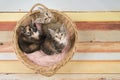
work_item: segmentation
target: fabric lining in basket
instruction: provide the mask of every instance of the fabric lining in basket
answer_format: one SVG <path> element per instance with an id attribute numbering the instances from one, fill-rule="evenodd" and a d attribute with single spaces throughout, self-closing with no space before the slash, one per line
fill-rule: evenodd
<path id="1" fill-rule="evenodd" d="M 68 51 L 69 47 L 69 45 L 67 45 L 63 51 L 62 53 L 50 55 L 46 55 L 42 50 L 33 52 L 32 54 L 27 54 L 25 53 L 26 56 L 32 61 L 36 64 L 40 65 L 41 66 L 51 66 L 59 62 L 66 56 L 66 52 Z"/>
<path id="2" fill-rule="evenodd" d="M 65 56 L 60 60 L 57 62 L 51 65 L 47 66 L 40 65 L 35 63 L 36 62 L 31 61 L 28 55 L 26 57 L 26 54 L 20 50 L 18 43 L 18 35 L 19 31 L 18 29 L 20 25 L 25 25 L 29 24 L 29 23 L 31 19 L 30 15 L 33 14 L 35 14 L 39 12 L 39 11 L 36 10 L 31 12 L 31 11 L 27 14 L 21 19 L 20 20 L 17 24 L 14 31 L 13 44 L 15 52 L 19 59 L 20 60 L 29 68 L 34 70 L 36 72 L 46 76 L 50 76 L 54 74 L 55 74 L 55 72 L 69 61 L 72 57 L 74 53 L 76 48 L 76 44 L 78 37 L 77 33 L 76 26 L 69 17 L 68 17 L 63 13 L 59 11 L 50 9 L 47 10 L 49 10 L 53 13 L 56 18 L 57 16 L 60 22 L 61 20 L 62 24 L 63 22 L 65 26 L 68 31 L 69 35 L 70 46 L 69 44 L 68 47 L 69 45 L 69 49 L 63 53 L 61 54 Z M 46 7 L 42 5 L 43 4 L 37 4 L 33 6 L 32 9 L 37 6 L 42 6 L 43 8 L 45 7 L 45 9 L 47 9 Z"/>

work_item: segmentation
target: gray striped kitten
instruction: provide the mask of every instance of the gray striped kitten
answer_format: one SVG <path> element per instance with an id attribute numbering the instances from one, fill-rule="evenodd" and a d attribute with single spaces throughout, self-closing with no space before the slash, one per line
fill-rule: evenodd
<path id="1" fill-rule="evenodd" d="M 41 49 L 45 54 L 50 55 L 54 54 L 57 53 L 55 54 L 62 53 L 63 50 L 68 42 L 67 37 L 67 33 L 66 29 L 63 24 L 62 24 L 58 22 L 55 23 L 51 23 L 46 25 L 43 25 L 42 29 L 43 27 L 43 32 L 46 37 L 43 44 L 41 45 Z"/>

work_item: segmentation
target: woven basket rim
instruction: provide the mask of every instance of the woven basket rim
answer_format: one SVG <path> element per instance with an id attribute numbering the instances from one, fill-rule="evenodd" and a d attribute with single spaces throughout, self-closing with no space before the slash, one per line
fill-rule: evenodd
<path id="1" fill-rule="evenodd" d="M 23 61 L 21 62 L 29 68 L 35 71 L 36 72 L 43 74 L 41 75 L 49 76 L 53 75 L 61 66 L 65 65 L 65 63 L 67 63 L 72 57 L 75 52 L 76 48 L 76 43 L 78 39 L 78 34 L 76 28 L 76 26 L 69 17 L 65 14 L 57 10 L 49 9 L 51 12 L 54 12 L 60 15 L 61 15 L 67 19 L 71 24 L 73 28 L 75 40 L 73 45 L 71 49 L 68 51 L 67 56 L 68 57 L 66 57 L 62 60 L 56 64 L 52 66 L 41 66 L 29 61 L 30 60 L 24 60 L 23 57 L 25 57 L 19 54 L 23 52 L 19 49 L 17 42 L 19 40 L 16 39 L 17 35 L 16 33 L 17 29 L 22 22 L 25 18 L 30 16 L 32 14 L 39 12 L 38 10 L 37 12 L 37 10 L 32 13 L 29 13 L 24 16 L 22 16 L 24 17 L 20 19 L 17 24 L 14 30 L 13 37 L 13 44 L 15 52 L 20 61 Z"/>

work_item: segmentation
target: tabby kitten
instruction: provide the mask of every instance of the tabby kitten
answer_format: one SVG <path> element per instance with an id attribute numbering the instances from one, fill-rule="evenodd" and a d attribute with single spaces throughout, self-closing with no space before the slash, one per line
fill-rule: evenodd
<path id="1" fill-rule="evenodd" d="M 40 49 L 40 45 L 42 42 L 41 37 L 42 39 L 42 34 L 41 30 L 39 30 L 37 29 L 38 25 L 40 27 L 42 27 L 37 24 L 37 27 L 35 23 L 33 25 L 32 21 L 31 24 L 27 26 L 20 26 L 19 29 L 20 27 L 19 32 L 18 41 L 20 49 L 24 52 L 28 54 L 38 50 Z"/>
<path id="2" fill-rule="evenodd" d="M 30 16 L 34 17 L 33 18 L 35 22 L 35 23 L 39 23 L 46 24 L 51 22 L 55 20 L 55 18 L 53 14 L 51 14 L 53 13 L 48 10 L 44 9 L 43 9 L 39 7 L 38 7 L 40 12 L 38 13 L 36 13 Z"/>
<path id="3" fill-rule="evenodd" d="M 46 24 L 46 27 L 44 24 L 43 29 L 45 34 L 45 30 L 47 29 L 47 31 L 45 35 L 46 35 L 45 41 L 44 42 L 41 46 L 41 49 L 45 54 L 50 55 L 51 55 L 55 53 L 57 54 L 62 52 L 62 51 L 66 45 L 68 41 L 67 40 L 67 34 L 66 30 L 64 26 L 59 24 L 60 25 L 56 25 L 59 23 L 54 24 L 50 23 L 53 25 L 50 26 L 49 24 L 49 28 Z M 52 28 L 53 27 L 55 28 Z"/>

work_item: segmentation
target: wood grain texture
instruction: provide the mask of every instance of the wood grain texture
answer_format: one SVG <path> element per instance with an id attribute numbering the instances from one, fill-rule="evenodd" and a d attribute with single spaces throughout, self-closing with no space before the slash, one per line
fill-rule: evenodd
<path id="1" fill-rule="evenodd" d="M 78 33 L 78 41 L 81 42 L 120 42 L 120 34 L 119 36 L 120 32 L 119 30 L 106 30 L 108 31 L 100 30 L 79 30 Z M 0 42 L 5 42 L 12 41 L 13 37 L 13 31 L 0 31 Z"/>
<path id="2" fill-rule="evenodd" d="M 0 52 L 14 52 L 14 48 L 13 47 L 12 42 L 4 42 L 6 43 L 1 43 L 4 45 L 0 45 Z"/>
<path id="3" fill-rule="evenodd" d="M 50 77 L 46 77 L 39 74 L 0 74 L 0 80 L 34 80 L 32 79 L 39 80 L 119 80 L 120 79 L 119 75 L 120 77 L 120 74 L 56 74 Z"/>
<path id="4" fill-rule="evenodd" d="M 18 21 L 27 13 L 0 13 L 0 22 L 9 21 Z"/>
<path id="5" fill-rule="evenodd" d="M 78 44 L 77 45 L 77 52 L 120 52 L 120 42 L 91 42 L 93 43 L 89 42 L 82 42 Z"/>
<path id="6" fill-rule="evenodd" d="M 120 52 L 120 42 L 78 42 L 76 48 L 77 49 L 76 52 Z M 2 44 L 4 45 L 0 45 L 0 52 L 14 52 L 13 46 L 11 42 L 7 42 L 5 43 Z"/>
<path id="7" fill-rule="evenodd" d="M 76 23 L 78 30 L 89 30 L 87 29 L 92 30 L 90 29 L 95 30 L 93 29 L 98 30 L 119 30 L 120 28 L 119 29 L 120 23 L 120 12 L 63 12 L 66 14 L 75 22 L 76 22 Z M 13 30 L 14 26 L 15 28 L 16 22 L 17 21 L 19 21 L 23 16 L 27 14 L 28 13 L 0 13 L 0 30 Z"/>
<path id="8" fill-rule="evenodd" d="M 78 41 L 83 42 L 120 42 L 120 34 L 119 36 L 120 32 L 119 30 L 79 30 L 78 33 Z"/>
<path id="9" fill-rule="evenodd" d="M 77 61 L 84 62 L 120 62 L 120 53 L 118 52 L 110 52 L 112 53 L 104 52 L 93 52 L 95 53 L 91 52 L 75 52 L 73 58 L 72 56 L 71 61 L 74 61 L 79 62 Z M 14 53 L 16 52 L 0 52 L 0 60 L 19 60 L 16 54 Z"/>
<path id="10" fill-rule="evenodd" d="M 93 12 L 95 11 L 91 12 L 87 11 L 89 12 L 82 12 L 78 11 L 80 12 L 72 12 L 68 13 L 70 12 L 66 13 L 64 14 L 66 14 L 74 21 L 97 21 L 95 22 L 100 21 L 120 21 L 120 12 L 119 11 L 117 12 L 108 12 L 110 11 L 103 12 L 105 11 L 101 12 L 103 11 L 99 12 Z"/>
<path id="11" fill-rule="evenodd" d="M 74 21 L 120 21 L 120 12 L 119 11 L 117 12 L 111 12 L 107 11 L 109 12 L 103 12 L 105 11 L 101 12 L 103 11 L 99 12 L 62 12 L 68 15 L 68 17 L 69 17 Z M 26 14 L 28 13 L 10 13 L 6 12 L 8 13 L 0 13 L 0 21 L 18 21 Z"/>
<path id="12" fill-rule="evenodd" d="M 77 28 L 79 30 L 120 30 L 120 22 L 118 21 L 107 21 L 103 22 L 105 21 L 93 22 L 89 22 L 85 21 L 87 22 L 83 22 L 79 21 L 81 22 L 76 22 Z"/>
<path id="13" fill-rule="evenodd" d="M 65 65 L 60 69 L 56 72 L 58 73 L 65 74 L 69 73 L 70 74 L 74 73 L 73 74 L 83 73 L 87 74 L 85 73 L 120 73 L 120 62 L 108 62 L 110 61 L 106 62 L 82 62 L 78 61 L 80 62 L 70 62 Z M 8 60 L 10 61 L 0 61 L 0 73 L 34 73 L 36 72 L 28 68 L 23 64 L 19 61 L 12 61 Z"/>
<path id="14" fill-rule="evenodd" d="M 13 35 L 13 31 L 0 31 L 0 43 L 8 42 L 12 41 Z"/>
<path id="15" fill-rule="evenodd" d="M 11 22 L 7 21 L 9 22 L 5 21 L 7 22 L 0 22 L 0 31 L 13 31 L 16 25 L 16 22 Z"/>
<path id="16" fill-rule="evenodd" d="M 78 79 L 68 78 L 65 78 L 61 79 L 58 80 L 106 80 L 106 78 L 88 78 Z"/>
<path id="17" fill-rule="evenodd" d="M 77 25 L 77 29 L 82 31 L 93 30 L 104 30 L 104 31 L 108 30 L 112 31 L 113 30 L 120 30 L 120 12 L 99 12 L 93 13 L 95 12 L 81 13 L 69 13 L 65 12 L 76 24 Z M 120 62 L 119 60 L 117 61 L 71 61 L 68 63 L 57 72 L 57 74 L 74 74 L 75 74 L 76 77 L 76 74 L 86 74 L 86 73 L 91 74 L 95 73 L 93 74 L 100 73 L 98 74 L 109 73 L 115 73 L 119 74 L 120 72 Z M 77 45 L 77 52 L 120 52 L 120 42 L 78 42 Z M 14 60 L 15 61 L 9 60 L 10 61 L 0 60 L 0 73 L 34 73 L 36 72 L 32 70 L 23 65 L 20 61 Z M 19 19 L 27 13 L 0 13 L 0 31 L 13 31 L 14 27 L 15 27 L 16 23 Z M 80 78 L 71 76 L 72 77 L 63 77 L 58 79 L 58 78 L 55 80 L 119 80 L 120 78 L 113 77 L 111 78 L 101 77 L 97 78 L 99 77 Z M 2 44 L 4 45 L 0 45 L 0 52 L 14 52 L 11 42 L 6 42 Z M 9 80 L 10 78 L 6 79 Z M 1 76 L 0 79 L 2 79 Z M 15 79 L 17 80 L 19 78 Z M 23 76 L 22 79 L 24 78 Z M 71 75 L 67 75 L 69 76 Z M 45 80 L 47 80 L 46 78 Z M 52 80 L 52 77 L 51 79 Z"/>
<path id="18" fill-rule="evenodd" d="M 106 21 L 108 22 L 104 21 L 94 22 L 93 20 L 92 22 L 86 21 L 77 21 L 79 22 L 75 22 L 76 26 L 77 26 L 77 30 L 120 30 L 120 21 Z M 5 22 L 0 22 L 0 31 L 10 31 L 14 30 L 14 29 L 16 25 L 16 21 L 3 21 Z"/>

